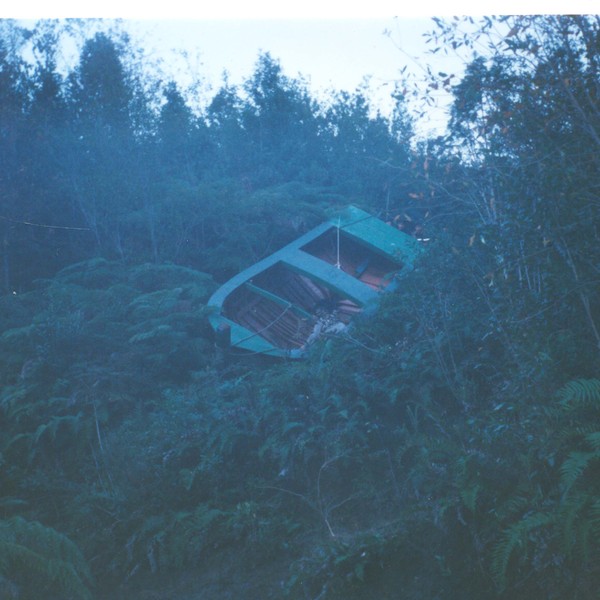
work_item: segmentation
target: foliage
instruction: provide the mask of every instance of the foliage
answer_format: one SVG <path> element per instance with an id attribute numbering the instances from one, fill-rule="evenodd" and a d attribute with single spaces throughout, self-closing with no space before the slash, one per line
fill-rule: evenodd
<path id="1" fill-rule="evenodd" d="M 358 599 L 365 598 L 592 598 L 598 588 L 600 427 L 597 176 L 598 19 L 591 17 L 524 17 L 436 20 L 435 51 L 490 46 L 485 57 L 472 57 L 462 78 L 430 73 L 432 84 L 455 95 L 447 136 L 414 145 L 402 93 L 390 120 L 373 113 L 364 90 L 335 93 L 325 102 L 311 97 L 303 81 L 287 77 L 272 55 L 259 55 L 253 74 L 238 88 L 226 81 L 204 108 L 192 111 L 174 82 L 149 81 L 135 66 L 134 50 L 117 29 L 89 34 L 76 23 L 40 22 L 31 32 L 10 21 L 0 22 L 0 108 L 2 289 L 0 317 L 0 595 L 15 598 L 205 597 Z M 355 319 L 345 335 L 318 341 L 303 362 L 278 362 L 257 355 L 223 357 L 215 352 L 206 303 L 216 284 L 288 243 L 348 202 L 355 202 L 422 241 L 427 250 L 393 293 Z M 79 63 L 67 75 L 58 69 L 57 40 L 83 34 Z"/>
<path id="2" fill-rule="evenodd" d="M 0 521 L 0 573 L 3 578 L 3 586 L 8 597 L 21 598 L 37 598 L 43 590 L 45 597 L 65 597 L 86 600 L 92 598 L 90 590 L 91 578 L 88 566 L 77 547 L 65 536 L 52 529 L 35 522 L 29 522 L 19 517 L 14 517 Z"/>

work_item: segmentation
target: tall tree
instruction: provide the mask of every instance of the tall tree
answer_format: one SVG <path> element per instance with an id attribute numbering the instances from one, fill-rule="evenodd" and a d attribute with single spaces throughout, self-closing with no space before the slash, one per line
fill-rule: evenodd
<path id="1" fill-rule="evenodd" d="M 409 161 L 412 132 L 402 96 L 396 94 L 396 103 L 392 122 L 371 106 L 365 88 L 359 88 L 352 93 L 338 92 L 324 114 L 321 133 L 326 152 L 326 163 L 329 169 L 330 182 L 338 186 L 347 194 L 354 194 L 357 202 L 364 198 L 376 210 L 381 210 L 401 200 L 405 186 L 410 179 Z"/>
<path id="2" fill-rule="evenodd" d="M 317 131 L 314 115 L 315 109 L 305 87 L 299 81 L 290 79 L 284 75 L 281 65 L 268 52 L 259 56 L 253 75 L 245 83 L 245 90 L 248 95 L 248 100 L 244 105 L 243 123 L 252 142 L 255 161 L 253 178 L 260 185 L 271 184 L 296 178 L 302 164 L 309 160 L 310 152 L 317 150 L 311 142 L 315 139 Z"/>
<path id="3" fill-rule="evenodd" d="M 140 199 L 136 191 L 134 182 L 139 180 L 138 173 L 143 167 L 137 158 L 138 146 L 130 112 L 135 83 L 131 74 L 125 70 L 123 56 L 127 51 L 126 38 L 121 44 L 104 33 L 98 33 L 84 44 L 78 65 L 71 76 L 71 97 L 76 114 L 72 132 L 74 138 L 70 146 L 70 152 L 65 158 L 66 170 L 70 178 L 71 194 L 74 204 L 95 236 L 97 252 L 110 256 L 126 257 L 128 251 L 123 236 L 123 223 L 127 215 L 140 208 Z"/>
<path id="4" fill-rule="evenodd" d="M 80 114 L 83 119 L 94 121 L 103 126 L 126 129 L 130 126 L 129 111 L 130 104 L 133 95 L 128 75 L 125 70 L 121 56 L 125 48 L 119 48 L 114 40 L 105 33 L 98 33 L 93 38 L 86 41 L 82 50 L 79 63 L 75 73 L 73 95 Z"/>
<path id="5" fill-rule="evenodd" d="M 16 237 L 22 235 L 15 222 L 24 218 L 18 209 L 17 181 L 19 170 L 19 154 L 18 147 L 20 135 L 25 122 L 25 101 L 27 96 L 26 79 L 24 75 L 24 65 L 19 53 L 26 39 L 26 32 L 11 21 L 0 21 L 0 161 L 3 165 L 0 177 L 0 192 L 2 199 L 0 218 L 0 230 L 2 249 L 2 291 L 6 292 L 13 287 L 15 254 L 18 250 L 18 242 Z"/>

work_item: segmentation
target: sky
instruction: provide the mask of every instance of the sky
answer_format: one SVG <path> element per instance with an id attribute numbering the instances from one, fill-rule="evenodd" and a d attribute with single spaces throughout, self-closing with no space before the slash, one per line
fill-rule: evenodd
<path id="1" fill-rule="evenodd" d="M 80 17 L 123 18 L 134 42 L 143 45 L 148 62 L 160 63 L 165 77 L 174 77 L 183 87 L 198 81 L 204 93 L 209 95 L 219 87 L 224 72 L 228 73 L 230 83 L 237 84 L 250 77 L 260 52 L 268 52 L 280 62 L 285 76 L 305 78 L 311 91 L 318 95 L 332 89 L 352 92 L 368 78 L 369 95 L 375 107 L 388 114 L 392 105 L 390 94 L 404 76 L 420 81 L 428 64 L 434 71 L 454 74 L 459 78 L 466 58 L 440 52 L 432 56 L 422 34 L 433 29 L 432 16 L 450 16 L 454 14 L 491 14 L 560 13 L 567 9 L 566 3 L 549 0 L 497 0 L 475 3 L 468 0 L 456 0 L 448 7 L 432 0 L 414 2 L 383 0 L 341 3 L 324 0 L 285 1 L 261 0 L 203 0 L 148 0 L 144 3 L 127 0 L 91 0 L 87 2 L 23 0 L 9 8 L 0 8 L 0 15 L 19 18 Z M 428 118 L 419 122 L 421 133 L 442 133 L 446 118 L 445 114 L 450 98 L 442 94 L 435 97 L 440 107 L 428 110 Z M 571 0 L 568 5 L 569 12 L 595 12 L 597 0 Z"/>
<path id="2" fill-rule="evenodd" d="M 163 66 L 184 85 L 190 85 L 196 77 L 207 94 L 216 91 L 226 70 L 230 84 L 239 84 L 252 75 L 259 53 L 266 52 L 279 61 L 286 76 L 304 80 L 315 95 L 324 97 L 330 90 L 344 90 L 352 92 L 365 85 L 375 108 L 388 115 L 393 105 L 391 93 L 409 72 L 416 78 L 422 77 L 427 59 L 423 33 L 434 26 L 430 18 L 387 18 L 355 19 L 262 19 L 148 20 L 127 22 L 134 40 L 144 46 L 151 60 L 163 59 Z M 463 64 L 454 57 L 436 57 L 436 68 L 443 71 L 460 70 Z M 401 71 L 406 65 L 404 76 Z"/>
<path id="3" fill-rule="evenodd" d="M 450 3 L 437 0 L 421 0 L 412 2 L 405 0 L 366 0 L 359 2 L 324 0 L 163 0 L 88 0 L 84 2 L 80 0 L 20 0 L 19 2 L 3 3 L 7 5 L 0 8 L 0 15 L 21 18 L 36 16 L 40 17 L 75 16 L 85 18 L 93 17 L 161 19 L 180 18 L 222 19 L 241 18 L 245 19 L 282 18 L 286 19 L 309 18 L 325 19 L 360 18 L 373 18 L 394 16 L 413 17 L 464 15 L 519 14 L 594 13 L 598 11 L 598 0 L 454 0 Z"/>

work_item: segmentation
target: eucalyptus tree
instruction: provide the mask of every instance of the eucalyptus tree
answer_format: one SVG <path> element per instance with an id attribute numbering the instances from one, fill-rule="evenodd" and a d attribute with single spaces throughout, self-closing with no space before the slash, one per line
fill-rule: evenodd
<path id="1" fill-rule="evenodd" d="M 318 160 L 315 143 L 317 132 L 315 113 L 316 107 L 303 82 L 284 75 L 281 65 L 268 53 L 259 55 L 253 75 L 244 83 L 246 98 L 242 115 L 242 123 L 251 140 L 253 162 L 252 167 L 253 173 L 252 177 L 258 185 L 267 185 L 297 179 L 304 165 L 312 160 Z"/>
<path id="2" fill-rule="evenodd" d="M 0 215 L 0 226 L 2 249 L 2 291 L 6 292 L 13 287 L 16 255 L 19 242 L 17 238 L 21 234 L 15 222 L 24 216 L 19 213 L 17 184 L 20 163 L 19 148 L 21 132 L 26 120 L 24 109 L 27 95 L 27 83 L 24 71 L 24 63 L 19 53 L 26 40 L 26 32 L 12 21 L 0 21 L 0 160 L 3 166 L 3 174 L 0 178 L 0 191 L 3 200 Z"/>
<path id="3" fill-rule="evenodd" d="M 125 68 L 125 55 L 129 50 L 127 39 L 117 40 L 105 33 L 97 33 L 93 38 L 86 40 L 80 55 L 79 63 L 70 77 L 70 96 L 75 115 L 72 124 L 72 137 L 69 155 L 65 157 L 66 169 L 69 174 L 73 204 L 95 237 L 97 253 L 125 258 L 140 245 L 131 237 L 131 229 L 126 233 L 126 222 L 130 216 L 141 209 L 142 202 L 136 186 L 143 167 L 138 155 L 139 149 L 132 112 L 136 86 L 135 75 Z"/>
<path id="4" fill-rule="evenodd" d="M 69 118 L 69 110 L 64 91 L 64 79 L 59 73 L 57 53 L 62 30 L 57 22 L 39 22 L 31 29 L 22 28 L 10 21 L 2 21 L 0 37 L 1 55 L 0 59 L 2 140 L 0 144 L 3 164 L 2 191 L 4 206 L 1 212 L 3 232 L 3 283 L 5 289 L 17 289 L 39 276 L 46 275 L 69 260 L 73 239 L 67 232 L 76 225 L 65 200 L 61 163 L 64 147 L 64 130 Z"/>
<path id="5" fill-rule="evenodd" d="M 163 92 L 165 102 L 161 108 L 157 126 L 158 141 L 161 147 L 162 160 L 169 165 L 170 169 L 181 170 L 188 173 L 188 176 L 193 177 L 192 160 L 192 134 L 195 127 L 195 120 L 191 111 L 174 82 L 170 82 Z"/>
<path id="6" fill-rule="evenodd" d="M 329 183 L 338 187 L 343 193 L 348 194 L 357 202 L 366 202 L 371 208 L 387 218 L 396 214 L 408 198 L 409 191 L 414 191 L 413 173 L 410 169 L 413 131 L 402 94 L 394 94 L 394 109 L 389 117 L 384 115 L 371 104 L 366 87 L 360 87 L 353 92 L 341 91 L 334 94 L 322 113 L 320 127 L 320 137 L 323 148 Z"/>

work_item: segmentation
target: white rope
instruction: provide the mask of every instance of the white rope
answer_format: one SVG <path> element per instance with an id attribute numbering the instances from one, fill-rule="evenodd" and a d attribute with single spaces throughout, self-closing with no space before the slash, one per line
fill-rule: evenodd
<path id="1" fill-rule="evenodd" d="M 337 234 L 337 261 L 335 265 L 336 268 L 341 269 L 340 256 L 340 228 L 341 222 L 339 217 L 338 219 L 338 223 L 336 232 Z"/>
<path id="2" fill-rule="evenodd" d="M 1 215 L 0 214 L 0 219 L 13 223 L 30 226 L 53 229 L 69 230 L 84 231 L 88 231 L 91 229 L 87 227 L 75 227 L 67 226 L 51 225 L 43 224 L 21 220 L 14 219 Z"/>

